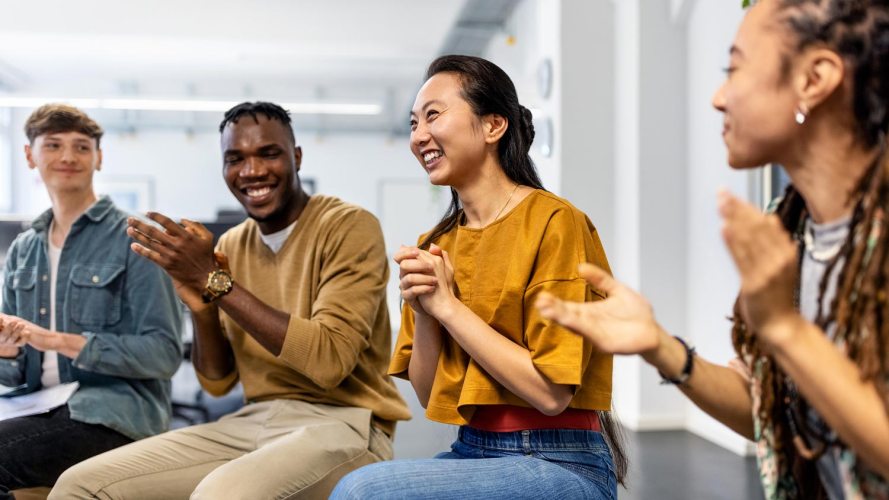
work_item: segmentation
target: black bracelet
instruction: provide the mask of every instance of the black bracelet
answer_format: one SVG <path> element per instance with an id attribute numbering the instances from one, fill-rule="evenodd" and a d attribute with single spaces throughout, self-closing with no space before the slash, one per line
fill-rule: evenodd
<path id="1" fill-rule="evenodd" d="M 694 365 L 693 360 L 695 353 L 695 348 L 690 346 L 681 338 L 677 336 L 674 336 L 682 345 L 685 349 L 686 353 L 686 360 L 681 373 L 678 378 L 669 378 L 659 371 L 658 372 L 662 379 L 660 383 L 662 385 L 667 385 L 667 384 L 680 386 L 686 384 L 692 373 Z"/>

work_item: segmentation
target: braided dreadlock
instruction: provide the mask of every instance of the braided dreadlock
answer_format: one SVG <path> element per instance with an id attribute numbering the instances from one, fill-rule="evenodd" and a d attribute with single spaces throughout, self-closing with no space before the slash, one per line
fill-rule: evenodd
<path id="1" fill-rule="evenodd" d="M 889 310 L 887 306 L 887 288 L 889 284 L 889 230 L 886 226 L 886 216 L 889 212 L 889 157 L 884 148 L 889 119 L 889 0 L 776 0 L 781 21 L 795 37 L 795 52 L 814 45 L 823 45 L 837 52 L 843 59 L 852 77 L 852 105 L 858 137 L 865 146 L 884 149 L 876 163 L 863 177 L 848 197 L 855 203 L 848 236 L 836 257 L 829 263 L 820 284 L 816 324 L 826 331 L 829 325 L 835 324 L 835 339 L 859 368 L 863 379 L 875 383 L 889 412 Z M 785 465 L 794 477 L 798 495 L 802 498 L 825 498 L 814 463 L 799 456 L 792 442 L 792 434 L 785 416 L 788 398 L 786 376 L 772 359 L 763 353 L 757 341 L 757 334 L 745 326 L 737 301 L 734 308 L 732 335 L 734 348 L 753 370 L 759 362 L 762 376 L 759 416 L 765 427 L 770 424 L 774 431 L 774 450 L 779 463 Z M 791 184 L 776 212 L 786 229 L 793 234 L 798 234 L 806 217 L 805 201 Z M 821 307 L 832 271 L 843 262 L 838 275 L 837 292 L 826 311 Z M 784 70 L 789 73 L 789 58 L 785 57 Z"/>

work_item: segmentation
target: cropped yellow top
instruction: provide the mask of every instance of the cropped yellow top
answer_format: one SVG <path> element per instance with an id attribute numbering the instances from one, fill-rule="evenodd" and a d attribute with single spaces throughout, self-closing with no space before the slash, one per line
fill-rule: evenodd
<path id="1" fill-rule="evenodd" d="M 554 383 L 575 386 L 575 394 L 568 407 L 595 410 L 610 410 L 611 400 L 612 356 L 596 350 L 589 341 L 540 316 L 533 303 L 544 290 L 569 301 L 591 301 L 603 298 L 603 294 L 589 286 L 578 274 L 578 264 L 588 261 L 609 270 L 605 254 L 594 226 L 584 214 L 565 200 L 542 189 L 531 193 L 506 215 L 482 229 L 458 227 L 440 237 L 436 244 L 449 252 L 455 272 L 458 299 L 495 330 L 528 350 L 537 369 Z M 468 423 L 477 405 L 530 406 L 495 380 L 443 331 L 443 344 L 426 413 L 428 418 L 445 423 L 461 425 Z M 413 345 L 414 323 L 413 311 L 405 303 L 401 327 L 389 370 L 390 375 L 406 378 Z"/>

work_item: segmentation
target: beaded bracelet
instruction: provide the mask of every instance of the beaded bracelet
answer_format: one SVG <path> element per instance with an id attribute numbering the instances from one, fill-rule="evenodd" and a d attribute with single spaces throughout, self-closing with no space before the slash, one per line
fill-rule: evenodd
<path id="1" fill-rule="evenodd" d="M 692 373 L 693 367 L 694 365 L 693 360 L 695 353 L 695 348 L 690 346 L 681 338 L 677 336 L 674 336 L 682 345 L 685 349 L 686 353 L 686 360 L 683 368 L 678 378 L 669 378 L 659 371 L 658 372 L 662 379 L 660 383 L 662 385 L 674 385 L 678 386 L 685 385 Z"/>

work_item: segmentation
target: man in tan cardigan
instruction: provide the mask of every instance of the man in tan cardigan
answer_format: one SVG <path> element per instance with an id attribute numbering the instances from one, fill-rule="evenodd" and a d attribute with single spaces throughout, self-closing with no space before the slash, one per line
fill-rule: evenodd
<path id="1" fill-rule="evenodd" d="M 388 265 L 379 222 L 365 210 L 332 197 L 304 193 L 298 176 L 303 152 L 296 145 L 288 113 L 274 103 L 243 103 L 228 111 L 220 127 L 225 181 L 250 218 L 222 236 L 214 253 L 211 234 L 200 224 L 183 219 L 181 225 L 158 213 L 148 214 L 162 229 L 131 218 L 128 233 L 136 240 L 131 249 L 160 266 L 172 277 L 181 299 L 190 308 L 196 328 L 192 358 L 201 384 L 211 395 L 225 394 L 240 380 L 248 405 L 218 421 L 172 431 L 98 456 L 69 469 L 58 481 L 51 498 L 326 498 L 340 477 L 362 465 L 392 458 L 391 438 L 397 421 L 409 418 L 409 413 L 387 373 L 391 336 L 385 296 Z"/>

